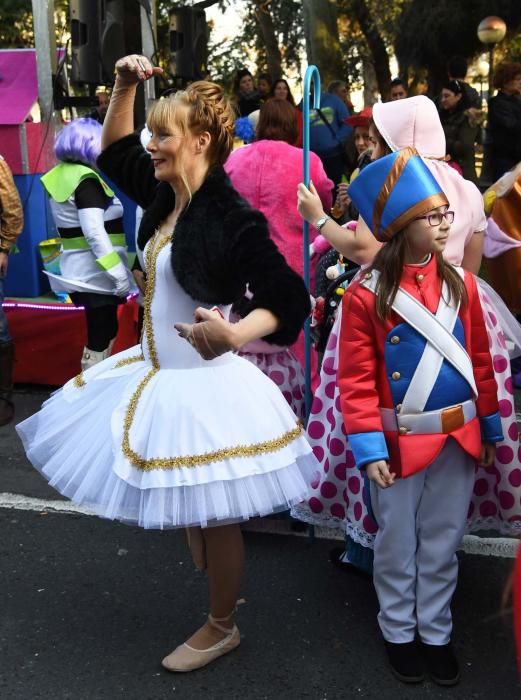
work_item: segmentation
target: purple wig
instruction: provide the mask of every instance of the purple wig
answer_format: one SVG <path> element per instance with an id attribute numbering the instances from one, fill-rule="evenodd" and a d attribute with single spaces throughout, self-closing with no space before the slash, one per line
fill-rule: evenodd
<path id="1" fill-rule="evenodd" d="M 102 127 L 100 123 L 88 117 L 83 117 L 74 120 L 65 126 L 58 134 L 55 141 L 54 152 L 57 159 L 63 162 L 79 162 L 91 167 L 95 167 L 97 158 L 101 151 L 101 139 Z"/>

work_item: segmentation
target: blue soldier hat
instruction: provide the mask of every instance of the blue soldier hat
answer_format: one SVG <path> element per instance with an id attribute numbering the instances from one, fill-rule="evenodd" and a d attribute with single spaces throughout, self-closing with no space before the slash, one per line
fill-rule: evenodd
<path id="1" fill-rule="evenodd" d="M 348 193 L 366 223 L 379 241 L 386 242 L 413 220 L 440 206 L 448 205 L 448 200 L 435 178 L 418 153 L 414 148 L 408 147 L 376 160 L 364 168 L 348 188 Z"/>

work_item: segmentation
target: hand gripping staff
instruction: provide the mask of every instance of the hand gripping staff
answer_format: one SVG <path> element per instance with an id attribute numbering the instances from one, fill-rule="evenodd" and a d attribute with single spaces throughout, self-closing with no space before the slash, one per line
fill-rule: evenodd
<path id="1" fill-rule="evenodd" d="M 304 76 L 303 101 L 303 181 L 307 188 L 310 183 L 309 165 L 310 117 L 311 82 L 313 82 L 313 109 L 320 108 L 321 83 L 318 68 L 313 65 L 309 65 Z M 305 399 L 306 421 L 309 415 L 311 407 L 311 366 L 310 343 L 310 317 L 305 321 Z M 309 235 L 309 223 L 304 220 L 303 225 L 303 260 L 304 280 L 309 292 L 310 278 Z"/>

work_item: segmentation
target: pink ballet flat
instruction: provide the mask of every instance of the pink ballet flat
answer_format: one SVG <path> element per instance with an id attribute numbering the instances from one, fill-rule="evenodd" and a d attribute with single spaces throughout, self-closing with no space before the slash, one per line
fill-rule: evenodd
<path id="1" fill-rule="evenodd" d="M 211 626 L 226 635 L 222 640 L 206 649 L 200 650 L 194 648 L 185 643 L 181 644 L 171 653 L 162 660 L 162 666 L 167 670 L 171 672 L 187 672 L 202 668 L 221 656 L 234 650 L 240 643 L 240 633 L 235 623 L 231 629 L 227 629 L 217 623 L 228 620 L 230 616 L 223 618 L 215 618 L 210 614 L 208 617 Z"/>

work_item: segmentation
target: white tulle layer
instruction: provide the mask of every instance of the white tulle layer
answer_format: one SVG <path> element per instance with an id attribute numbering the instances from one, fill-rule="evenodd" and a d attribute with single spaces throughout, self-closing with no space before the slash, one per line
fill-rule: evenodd
<path id="1" fill-rule="evenodd" d="M 230 447 L 257 445 L 281 439 L 283 443 L 275 449 L 262 449 L 253 456 L 235 456 L 194 466 L 141 469 L 127 459 L 122 447 L 125 415 L 136 388 L 152 368 L 148 362 L 142 361 L 114 368 L 121 359 L 139 354 L 141 348 L 134 348 L 102 362 L 84 374 L 86 385 L 78 389 L 71 381 L 47 400 L 41 411 L 17 426 L 29 459 L 55 489 L 74 502 L 91 508 L 100 516 L 140 525 L 145 528 L 171 528 L 194 525 L 208 526 L 239 521 L 287 509 L 307 496 L 309 481 L 317 463 L 303 433 L 296 438 L 284 440 L 283 436 L 296 430 L 296 419 L 277 387 L 250 363 L 234 356 L 216 366 L 189 370 L 160 370 L 145 387 L 138 402 L 129 437 L 132 450 L 145 460 L 200 454 Z"/>

